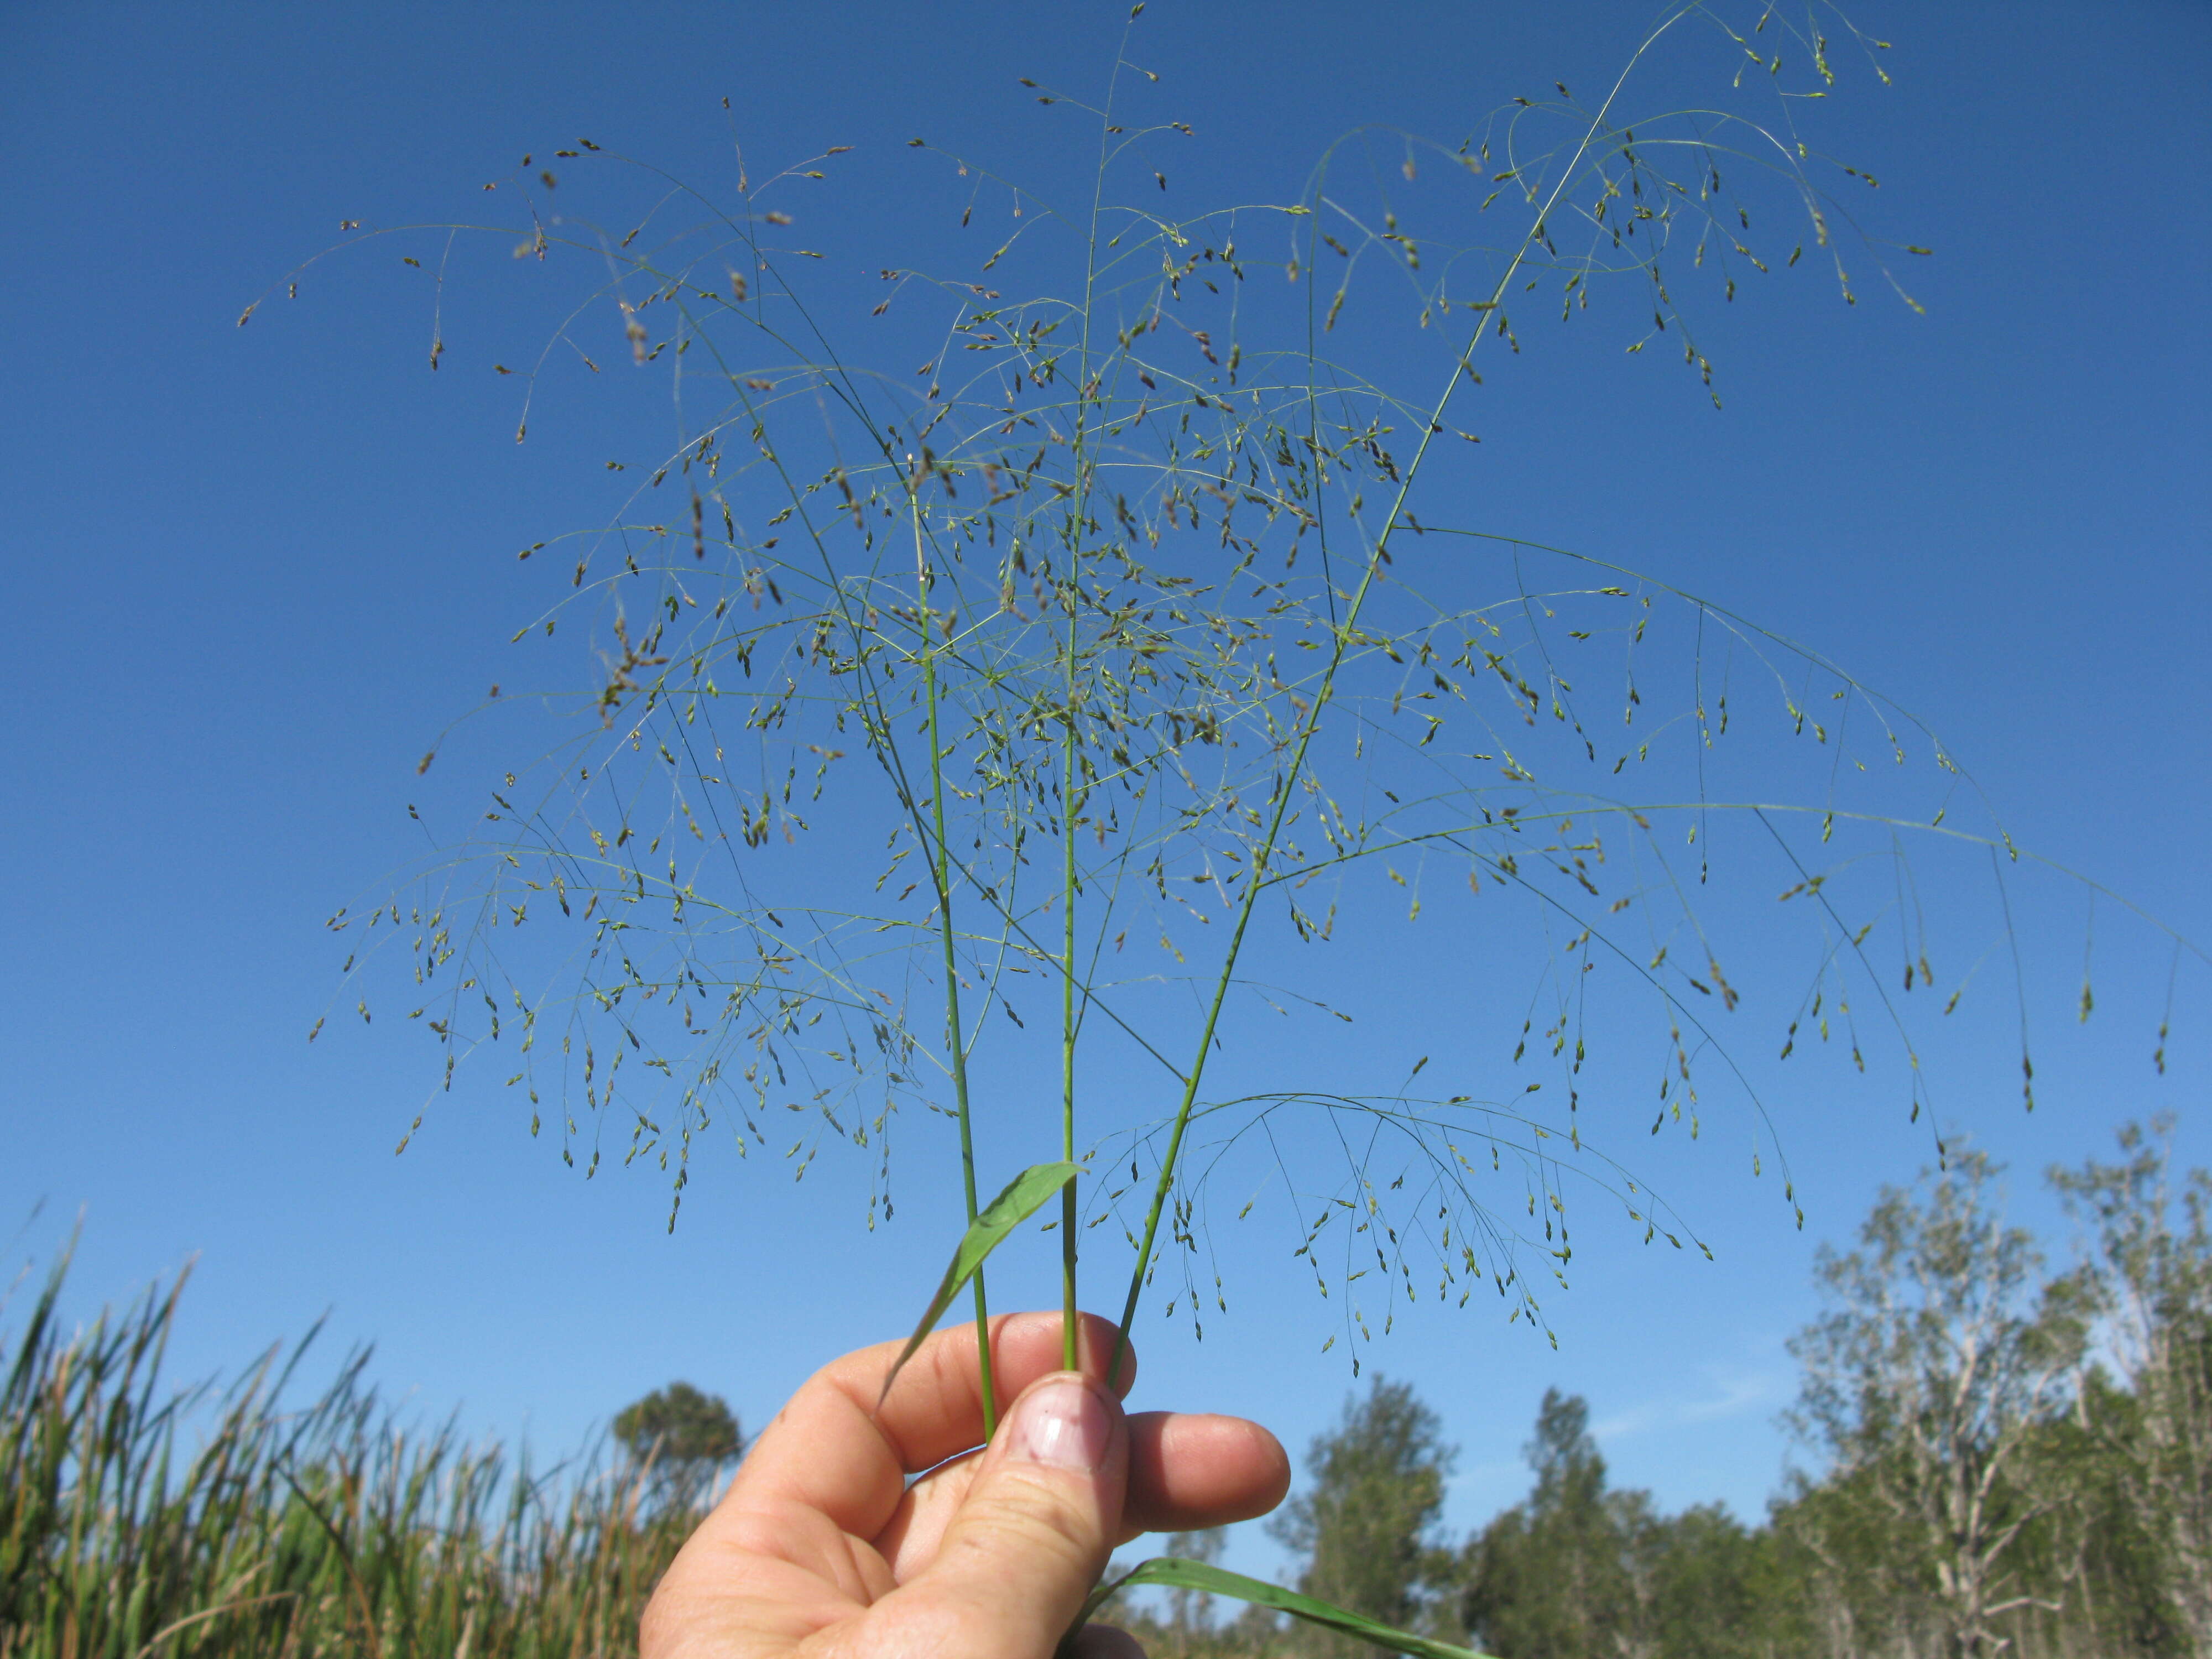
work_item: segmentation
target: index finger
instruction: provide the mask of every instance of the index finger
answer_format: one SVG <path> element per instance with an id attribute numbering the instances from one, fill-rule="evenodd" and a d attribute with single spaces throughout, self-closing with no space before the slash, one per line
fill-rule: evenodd
<path id="1" fill-rule="evenodd" d="M 983 1443 L 981 1367 L 972 1325 L 963 1324 L 933 1334 L 903 1368 L 878 1411 L 883 1382 L 903 1344 L 890 1341 L 850 1353 L 817 1371 L 763 1431 L 738 1472 L 723 1506 L 738 1510 L 795 1503 L 825 1516 L 848 1534 L 872 1539 L 889 1522 L 906 1487 L 906 1479 Z M 1038 1378 L 1062 1369 L 1061 1316 L 1054 1312 L 1001 1315 L 989 1322 L 994 1392 L 1002 1406 Z M 1080 1316 L 1077 1342 L 1082 1371 L 1103 1378 L 1112 1353 L 1117 1328 L 1095 1315 Z M 1136 1375 L 1133 1351 L 1125 1356 L 1115 1392 L 1125 1395 Z"/>

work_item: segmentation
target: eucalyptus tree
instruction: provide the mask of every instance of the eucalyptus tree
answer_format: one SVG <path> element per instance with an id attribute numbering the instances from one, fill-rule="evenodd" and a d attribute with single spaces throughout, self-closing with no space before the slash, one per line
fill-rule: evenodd
<path id="1" fill-rule="evenodd" d="M 1804 1370 L 1792 1427 L 1831 1461 L 1830 1481 L 1853 1489 L 1863 1524 L 1915 1571 L 1929 1575 L 1947 1650 L 1964 1656 L 1997 1652 L 2008 1644 L 1996 1620 L 2046 1598 L 2017 1573 L 2023 1532 L 2061 1505 L 2063 1491 L 2033 1456 L 2039 1431 L 2071 1406 L 2087 1344 L 2087 1300 L 2078 1276 L 2044 1280 L 2041 1254 L 2030 1233 L 2005 1221 L 1997 1165 L 1972 1147 L 1954 1150 L 1944 1170 L 1925 1172 L 1915 1189 L 1885 1188 L 1849 1254 L 1822 1247 L 1818 1273 L 1827 1310 L 1790 1344 Z"/>
<path id="2" fill-rule="evenodd" d="M 2087 1272 L 2102 1346 L 2118 1367 L 2119 1387 L 2092 1389 L 2084 1395 L 2081 1417 L 2114 1468 L 2113 1491 L 2129 1509 L 2135 1534 L 2147 1541 L 2154 1559 L 2154 1576 L 2172 1618 L 2197 1652 L 2212 1650 L 2212 1173 L 2198 1168 L 2177 1181 L 2172 1168 L 2172 1119 L 2164 1116 L 2149 1125 L 2127 1124 L 2118 1134 L 2123 1163 L 2087 1162 L 2077 1170 L 2053 1169 L 2050 1176 L 2073 1212 L 2087 1225 Z"/>

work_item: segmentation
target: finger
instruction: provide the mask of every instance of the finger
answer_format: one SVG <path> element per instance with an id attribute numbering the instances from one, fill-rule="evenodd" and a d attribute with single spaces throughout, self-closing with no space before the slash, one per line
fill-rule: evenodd
<path id="1" fill-rule="evenodd" d="M 983 1427 L 980 1368 L 972 1326 L 963 1325 L 936 1333 L 918 1350 L 877 1411 L 884 1382 L 902 1345 L 888 1342 L 848 1355 L 819 1370 L 793 1398 L 755 1443 L 725 1499 L 725 1509 L 803 1507 L 823 1514 L 847 1533 L 870 1539 L 884 1528 L 898 1507 L 907 1477 L 982 1443 Z M 1057 1312 L 1001 1316 L 991 1322 L 994 1383 L 1000 1400 L 1008 1400 L 1060 1365 L 1062 1320 Z M 1079 1352 L 1085 1373 L 1103 1376 L 1112 1352 L 1115 1327 L 1086 1314 L 1079 1327 Z M 1117 1389 L 1125 1393 L 1136 1375 L 1133 1352 L 1124 1358 Z"/>
<path id="2" fill-rule="evenodd" d="M 1146 1531 L 1166 1532 L 1195 1530 L 1250 1518 L 1273 1510 L 1286 1495 L 1292 1473 L 1287 1454 L 1277 1437 L 1259 1425 L 1240 1418 L 1212 1414 L 1146 1413 L 1131 1418 L 1131 1470 L 1122 1528 L 1125 1538 Z"/>
<path id="3" fill-rule="evenodd" d="M 1068 1629 L 1103 1568 L 1120 1524 L 1128 1469 L 1128 1425 L 1120 1407 L 1098 1382 L 1077 1373 L 1057 1373 L 1036 1382 L 1015 1402 L 988 1451 L 979 1461 L 964 1501 L 948 1525 L 928 1570 L 876 1604 L 866 1619 L 870 1652 L 958 1652 L 973 1659 L 1042 1659 Z"/>
<path id="4" fill-rule="evenodd" d="M 1275 1437 L 1256 1424 L 1234 1417 L 1155 1412 L 1130 1415 L 1130 1475 L 1117 1545 L 1146 1532 L 1194 1530 L 1247 1519 L 1271 1511 L 1285 1496 L 1291 1474 L 1288 1456 Z M 927 1570 L 977 1474 L 980 1460 L 970 1458 L 940 1465 L 909 1486 L 888 1524 L 874 1541 L 896 1580 L 903 1584 Z"/>

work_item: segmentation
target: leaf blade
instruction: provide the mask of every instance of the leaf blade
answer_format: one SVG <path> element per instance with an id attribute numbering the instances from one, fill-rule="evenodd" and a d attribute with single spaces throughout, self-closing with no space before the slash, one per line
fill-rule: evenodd
<path id="1" fill-rule="evenodd" d="M 1401 1631 L 1295 1591 L 1200 1561 L 1164 1556 L 1147 1560 L 1121 1578 L 1094 1591 L 1082 1615 L 1086 1621 L 1109 1596 L 1124 1589 L 1152 1586 L 1183 1589 L 1229 1596 L 1278 1611 L 1393 1653 L 1413 1656 L 1413 1659 L 1491 1659 L 1475 1651 Z"/>
<path id="2" fill-rule="evenodd" d="M 1020 1173 L 976 1216 L 958 1243 L 937 1291 L 886 1377 L 877 1403 L 879 1410 L 899 1372 L 918 1350 L 956 1296 L 1000 1243 L 1080 1171 L 1080 1164 L 1062 1161 L 1034 1165 Z"/>

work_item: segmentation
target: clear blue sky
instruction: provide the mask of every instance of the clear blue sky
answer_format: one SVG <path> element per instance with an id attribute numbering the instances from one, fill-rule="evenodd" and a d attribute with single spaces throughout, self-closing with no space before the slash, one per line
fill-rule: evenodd
<path id="1" fill-rule="evenodd" d="M 914 134 L 1020 171 L 1046 131 L 1017 76 L 1080 83 L 1107 62 L 1121 11 L 1075 5 L 118 6 L 11 9 L 0 22 L 0 204 L 13 322 L 0 345 L 0 538 L 16 661 L 4 746 L 0 1224 L 10 1265 L 49 1252 L 82 1208 L 81 1309 L 198 1257 L 176 1364 L 186 1375 L 232 1364 L 330 1310 L 333 1341 L 374 1340 L 376 1377 L 422 1407 L 563 1448 L 629 1398 L 678 1375 L 727 1395 L 755 1425 L 816 1361 L 909 1321 L 948 1232 L 917 1206 L 868 1236 L 849 1167 L 808 1181 L 722 1164 L 702 1174 L 671 1239 L 657 1176 L 580 1182 L 501 1110 L 448 1112 L 399 1160 L 390 1154 L 431 1077 L 427 1051 L 382 1029 L 307 1048 L 337 965 L 322 918 L 406 854 L 416 758 L 501 673 L 502 641 L 531 611 L 513 550 L 600 512 L 599 437 L 513 444 L 514 387 L 490 374 L 491 301 L 458 295 L 444 371 L 426 372 L 427 287 L 385 253 L 318 269 L 298 301 L 234 327 L 241 307 L 355 218 L 380 225 L 478 216 L 483 183 L 581 135 L 699 178 L 725 167 L 725 94 L 751 154 L 782 160 L 847 143 L 866 164 Z M 1527 374 L 1491 416 L 1487 523 L 1635 563 L 1808 642 L 1932 719 L 2029 847 L 2094 874 L 2200 939 L 2212 934 L 2212 699 L 2206 154 L 2212 14 L 2197 3 L 1874 7 L 1896 87 L 1856 82 L 1824 116 L 1835 148 L 1881 177 L 1880 228 L 1938 251 L 1912 269 L 1925 318 L 1869 296 L 1848 312 L 1810 279 L 1729 325 L 1724 414 L 1646 358 Z M 1587 1394 L 1618 1480 L 1756 1513 L 1778 1476 L 1791 1372 L 1781 1344 L 1811 1314 L 1810 1253 L 1928 1156 L 1926 1136 L 1845 1091 L 1797 1099 L 1784 1128 L 1809 1218 L 1802 1236 L 1732 1152 L 1668 1163 L 1674 1194 L 1716 1244 L 1716 1266 L 1592 1239 L 1572 1294 L 1552 1299 L 1558 1354 L 1484 1315 L 1405 1321 L 1372 1363 L 1417 1380 L 1463 1449 L 1451 1521 L 1472 1526 L 1526 1486 L 1516 1453 L 1547 1383 Z M 1328 138 L 1369 118 L 1453 138 L 1515 92 L 1601 78 L 1635 42 L 1643 5 L 1154 5 L 1145 51 L 1203 131 L 1191 192 L 1285 199 Z M 2212 1062 L 2203 977 L 2186 983 L 2165 1080 L 2147 1064 L 2166 958 L 2138 950 L 2100 969 L 2100 1019 L 2075 1032 L 2081 920 L 2055 889 L 2032 967 L 2042 1109 L 2020 1113 L 2015 1052 L 1996 1037 L 1945 1051 L 1947 1115 L 2015 1165 L 2022 1215 L 2049 1224 L 2033 1172 L 2103 1151 L 2123 1118 L 2174 1109 L 2192 1162 L 2212 1161 L 2201 1108 Z M 1246 1411 L 1303 1447 L 1349 1383 L 1272 1247 L 1231 1279 L 1237 1311 L 1194 1346 L 1183 1327 L 1147 1331 L 1147 1399 Z M 911 242 L 941 234 L 902 198 L 841 198 Z M 1001 1305 L 1049 1299 L 1042 1272 L 999 1282 Z"/>

